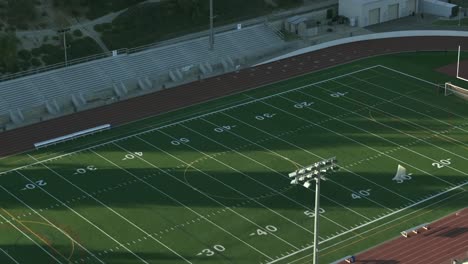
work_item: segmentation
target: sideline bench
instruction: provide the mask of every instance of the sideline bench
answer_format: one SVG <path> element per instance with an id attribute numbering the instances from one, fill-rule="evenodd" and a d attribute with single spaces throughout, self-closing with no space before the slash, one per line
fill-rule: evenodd
<path id="1" fill-rule="evenodd" d="M 356 256 L 352 256 L 351 255 L 347 256 L 336 261 L 331 263 L 332 264 L 338 264 L 344 261 L 346 261 L 348 263 L 354 263 L 356 258 L 354 257 Z"/>
<path id="2" fill-rule="evenodd" d="M 413 233 L 418 234 L 419 232 L 418 230 L 422 228 L 423 229 L 427 230 L 429 229 L 429 225 L 428 223 L 424 223 L 424 224 L 419 225 L 415 227 L 409 229 L 401 232 L 402 236 L 406 238 L 408 237 L 410 233 Z"/>
<path id="3" fill-rule="evenodd" d="M 105 130 L 110 129 L 112 125 L 108 124 L 103 125 L 99 126 L 73 133 L 63 136 L 43 141 L 35 143 L 34 142 L 34 147 L 37 149 L 45 147 L 59 143 L 73 139 L 91 134 Z"/>

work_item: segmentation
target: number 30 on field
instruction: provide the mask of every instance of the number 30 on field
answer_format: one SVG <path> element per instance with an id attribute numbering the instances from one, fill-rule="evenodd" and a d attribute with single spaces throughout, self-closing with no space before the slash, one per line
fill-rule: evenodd
<path id="1" fill-rule="evenodd" d="M 224 246 L 218 244 L 216 245 L 215 245 L 211 248 L 206 248 L 202 250 L 198 253 L 197 252 L 197 256 L 205 256 L 210 257 L 214 255 L 215 255 L 216 252 L 224 252 L 226 250 Z"/>

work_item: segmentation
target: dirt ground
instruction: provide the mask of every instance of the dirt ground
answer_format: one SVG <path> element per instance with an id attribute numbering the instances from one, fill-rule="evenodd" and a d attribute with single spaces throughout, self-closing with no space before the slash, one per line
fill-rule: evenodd
<path id="1" fill-rule="evenodd" d="M 438 72 L 443 73 L 447 75 L 452 77 L 456 77 L 457 65 L 458 64 L 454 63 L 452 64 L 446 65 L 435 70 Z M 460 62 L 459 75 L 461 77 L 468 79 L 468 60 L 465 60 Z"/>

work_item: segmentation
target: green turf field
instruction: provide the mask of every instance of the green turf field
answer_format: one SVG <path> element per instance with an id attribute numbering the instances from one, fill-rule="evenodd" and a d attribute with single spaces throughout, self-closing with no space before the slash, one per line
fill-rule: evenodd
<path id="1" fill-rule="evenodd" d="M 45 149 L 1 159 L 0 196 L 0 263 L 311 263 L 313 234 L 314 191 L 303 187 L 290 185 L 287 174 L 298 168 L 335 155 L 341 164 L 341 170 L 331 175 L 321 186 L 320 262 L 327 263 L 354 254 L 399 235 L 400 231 L 438 218 L 468 205 L 466 188 L 468 181 L 468 103 L 456 97 L 437 93 L 434 82 L 440 83 L 451 78 L 431 71 L 434 66 L 446 64 L 450 59 L 441 53 L 416 53 L 375 58 L 327 70 L 193 107 Z M 398 181 L 393 180 L 399 164 L 405 167 L 410 176 Z"/>

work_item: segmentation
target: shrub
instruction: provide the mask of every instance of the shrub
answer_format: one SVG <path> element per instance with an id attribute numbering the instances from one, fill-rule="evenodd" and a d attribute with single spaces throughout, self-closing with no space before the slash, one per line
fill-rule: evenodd
<path id="1" fill-rule="evenodd" d="M 327 9 L 326 18 L 328 19 L 332 19 L 334 16 L 334 9 L 330 8 L 331 9 Z"/>
<path id="2" fill-rule="evenodd" d="M 32 66 L 37 67 L 41 66 L 42 64 L 40 60 L 37 58 L 35 57 L 31 59 L 31 64 Z"/>
<path id="3" fill-rule="evenodd" d="M 73 31 L 73 36 L 78 37 L 82 37 L 83 35 L 82 31 L 78 29 L 77 29 Z"/>
<path id="4" fill-rule="evenodd" d="M 28 61 L 30 60 L 32 56 L 30 51 L 26 50 L 23 49 L 18 52 L 18 58 L 24 61 Z"/>

